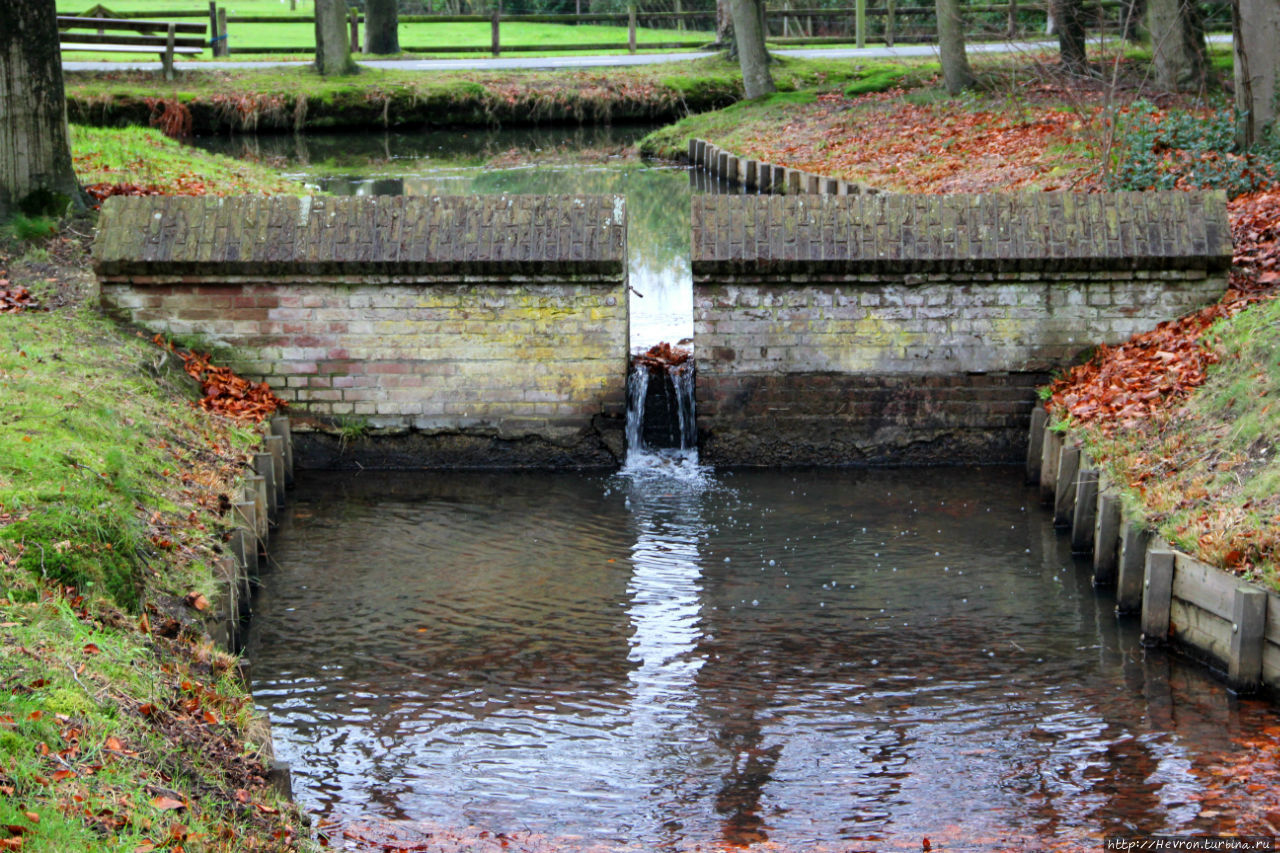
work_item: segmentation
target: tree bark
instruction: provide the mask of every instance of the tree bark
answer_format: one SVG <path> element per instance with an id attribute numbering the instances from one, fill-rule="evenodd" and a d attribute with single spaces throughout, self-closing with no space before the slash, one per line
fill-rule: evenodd
<path id="1" fill-rule="evenodd" d="M 967 59 L 964 38 L 964 22 L 960 12 L 959 0 L 935 0 L 940 60 L 943 72 L 944 84 L 948 92 L 955 94 L 972 87 L 976 81 Z"/>
<path id="2" fill-rule="evenodd" d="M 0 221 L 31 204 L 30 214 L 62 214 L 69 205 L 82 210 L 85 202 L 73 169 L 66 120 L 66 104 L 54 0 L 7 0 L 0 4 Z"/>
<path id="3" fill-rule="evenodd" d="M 732 0 L 716 0 L 716 44 L 723 46 L 728 46 L 732 55 L 737 52 L 734 40 L 733 19 L 730 6 Z"/>
<path id="4" fill-rule="evenodd" d="M 1262 140 L 1265 129 L 1269 127 L 1280 139 L 1280 112 L 1277 108 L 1277 100 L 1280 96 L 1280 0 L 1233 0 L 1235 104 L 1240 117 L 1236 140 L 1244 147 L 1251 147 Z"/>
<path id="5" fill-rule="evenodd" d="M 358 69 L 351 56 L 348 34 L 347 5 L 345 0 L 315 0 L 316 71 L 323 76 L 354 74 Z"/>
<path id="6" fill-rule="evenodd" d="M 1147 27 L 1151 37 L 1156 81 L 1161 88 L 1171 91 L 1198 92 L 1205 88 L 1207 63 L 1205 37 L 1200 13 L 1193 0 L 1149 0 L 1147 7 Z"/>
<path id="7" fill-rule="evenodd" d="M 365 54 L 382 55 L 392 55 L 401 53 L 398 38 L 398 0 L 366 0 L 365 49 Z"/>
<path id="8" fill-rule="evenodd" d="M 763 0 L 729 0 L 733 19 L 734 40 L 737 46 L 738 57 L 743 76 L 745 97 L 750 100 L 775 92 L 776 88 L 769 71 L 769 56 L 765 47 L 765 35 L 763 25 Z"/>
<path id="9" fill-rule="evenodd" d="M 1085 75 L 1088 71 L 1083 9 L 1081 0 L 1052 0 L 1054 26 L 1059 37 L 1060 56 L 1065 70 L 1073 75 Z"/>

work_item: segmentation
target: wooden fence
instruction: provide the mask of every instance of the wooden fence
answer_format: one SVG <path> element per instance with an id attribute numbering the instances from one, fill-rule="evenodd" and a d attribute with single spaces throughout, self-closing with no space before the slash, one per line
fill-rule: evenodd
<path id="1" fill-rule="evenodd" d="M 713 34 L 716 11 L 680 11 L 678 0 L 676 11 L 639 11 L 633 5 L 628 12 L 569 14 L 504 14 L 498 9 L 487 15 L 399 15 L 400 24 L 445 23 L 490 23 L 490 45 L 401 45 L 405 54 L 480 53 L 488 49 L 495 58 L 503 53 L 620 50 L 661 50 L 717 47 Z M 935 5 L 897 5 L 897 0 L 872 0 L 884 4 L 868 7 L 867 0 L 856 0 L 853 8 L 776 8 L 765 11 L 769 28 L 768 43 L 779 47 L 852 43 L 862 48 L 868 39 L 877 39 L 890 47 L 897 43 L 935 41 Z M 229 15 L 226 8 L 211 0 L 208 12 L 188 9 L 149 11 L 143 16 L 154 19 L 209 17 L 211 49 L 215 58 L 239 54 L 312 54 L 315 47 L 231 46 L 228 27 L 234 24 L 315 24 L 313 15 Z M 1045 32 L 1046 3 L 1010 0 L 1000 3 L 963 5 L 968 25 L 967 38 L 974 41 L 1022 38 Z M 500 41 L 501 23 L 626 24 L 628 31 L 627 43 L 510 44 Z M 1119 32 L 1131 5 L 1127 0 L 1096 0 L 1084 3 L 1089 27 L 1096 31 Z M 645 23 L 683 28 L 693 22 L 709 24 L 702 37 L 637 44 L 637 31 Z M 1230 27 L 1228 0 L 1210 0 L 1200 4 L 1210 27 Z M 353 53 L 361 51 L 360 30 L 365 15 L 352 8 L 348 16 Z M 139 17 L 143 12 L 115 12 L 116 17 Z"/>

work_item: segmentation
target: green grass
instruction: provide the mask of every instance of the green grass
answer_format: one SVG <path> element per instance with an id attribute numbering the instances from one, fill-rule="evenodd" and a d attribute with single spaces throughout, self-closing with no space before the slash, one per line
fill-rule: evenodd
<path id="1" fill-rule="evenodd" d="M 1262 302 L 1214 326 L 1204 339 L 1220 356 L 1206 383 L 1193 391 L 1184 407 L 1154 418 L 1137 429 L 1107 437 L 1089 426 L 1079 428 L 1093 456 L 1104 460 L 1114 482 L 1129 484 L 1126 503 L 1139 511 L 1161 536 L 1180 549 L 1214 565 L 1246 568 L 1251 576 L 1280 591 L 1280 473 L 1280 409 L 1273 404 L 1280 391 L 1280 300 Z"/>
<path id="2" fill-rule="evenodd" d="M 779 92 L 753 101 L 740 101 L 718 110 L 688 116 L 645 137 L 638 145 L 643 155 L 674 159 L 685 155 L 690 138 L 704 138 L 730 148 L 762 127 L 775 127 L 788 121 L 794 105 L 812 103 L 818 92 L 836 89 L 861 93 L 914 86 L 936 73 L 937 65 L 929 61 L 867 62 L 804 60 L 789 58 L 777 58 L 771 69 Z"/>
<path id="3" fill-rule="evenodd" d="M 153 345 L 119 335 L 100 316 L 84 310 L 54 314 L 26 313 L 3 318 L 6 345 L 0 351 L 0 503 L 14 520 L 0 528 L 0 543 L 30 575 L 73 586 L 86 593 L 100 593 L 126 609 L 137 609 L 143 600 L 145 575 L 162 557 L 152 540 L 154 514 L 176 513 L 169 478 L 182 459 L 175 459 L 171 437 L 174 430 L 199 434 L 202 419 L 193 408 L 173 405 L 170 395 L 140 368 L 160 362 L 160 352 Z M 193 562 L 182 585 L 192 585 L 208 574 L 207 567 Z M 9 578 L 0 587 L 0 595 L 24 586 Z"/>
<path id="4" fill-rule="evenodd" d="M 228 45 L 236 52 L 231 59 L 308 58 L 307 49 L 314 48 L 314 24 L 303 19 L 313 14 L 313 3 L 300 2 L 296 11 L 290 12 L 288 5 L 277 0 L 238 0 L 225 4 L 229 17 L 270 15 L 299 18 L 298 23 L 228 23 Z M 619 52 L 627 52 L 628 27 L 599 24 L 570 25 L 549 23 L 510 22 L 500 25 L 500 42 L 510 45 L 552 47 L 597 44 L 615 44 Z M 416 57 L 432 55 L 431 47 L 475 47 L 475 52 L 440 54 L 451 56 L 489 56 L 491 46 L 491 24 L 478 23 L 401 23 L 399 30 L 400 45 Z M 104 4 L 113 10 L 148 15 L 176 9 L 208 10 L 207 3 L 188 0 L 112 0 Z M 678 41 L 714 41 L 714 32 L 651 28 L 637 27 L 638 48 L 651 44 Z M 84 61 L 138 61 L 146 55 L 77 52 L 66 54 L 68 59 Z M 94 4 L 88 0 L 58 0 L 57 7 L 61 14 L 80 14 Z M 298 48 L 294 54 L 256 54 L 253 48 Z M 211 52 L 207 51 L 195 58 L 203 60 L 213 59 Z M 207 16 L 190 20 L 207 24 Z"/>
<path id="5" fill-rule="evenodd" d="M 202 151 L 165 137 L 158 129 L 140 127 L 109 129 L 70 125 L 70 132 L 74 166 L 81 183 L 132 183 L 165 187 L 172 191 L 195 190 L 197 186 L 224 194 L 301 194 L 306 190 L 302 184 L 281 177 L 278 172 L 262 165 Z"/>

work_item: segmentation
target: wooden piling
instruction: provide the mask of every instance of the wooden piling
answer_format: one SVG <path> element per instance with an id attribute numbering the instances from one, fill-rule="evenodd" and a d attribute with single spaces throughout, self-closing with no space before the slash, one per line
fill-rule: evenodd
<path id="1" fill-rule="evenodd" d="M 1122 529 L 1116 588 L 1116 612 L 1123 614 L 1133 613 L 1141 611 L 1143 587 L 1145 576 L 1145 557 L 1150 537 L 1149 531 L 1138 521 L 1124 521 Z"/>
<path id="2" fill-rule="evenodd" d="M 1262 684 L 1263 658 L 1265 639 L 1266 613 L 1268 596 L 1263 590 L 1240 586 L 1235 589 L 1232 605 L 1232 631 L 1229 648 L 1228 679 L 1231 688 L 1238 692 L 1252 692 Z"/>
<path id="3" fill-rule="evenodd" d="M 1171 550 L 1152 548 L 1146 552 L 1141 610 L 1141 621 L 1142 641 L 1144 645 L 1163 645 L 1168 640 L 1172 599 L 1173 578 L 1175 567 L 1175 555 Z"/>

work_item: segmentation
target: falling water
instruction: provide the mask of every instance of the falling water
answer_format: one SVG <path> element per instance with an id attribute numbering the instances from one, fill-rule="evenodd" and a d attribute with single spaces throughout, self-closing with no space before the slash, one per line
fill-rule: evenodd
<path id="1" fill-rule="evenodd" d="M 661 344 L 634 358 L 628 381 L 628 402 L 626 428 L 627 446 L 626 470 L 676 467 L 693 470 L 698 469 L 696 425 L 694 405 L 694 368 L 689 353 Z"/>

